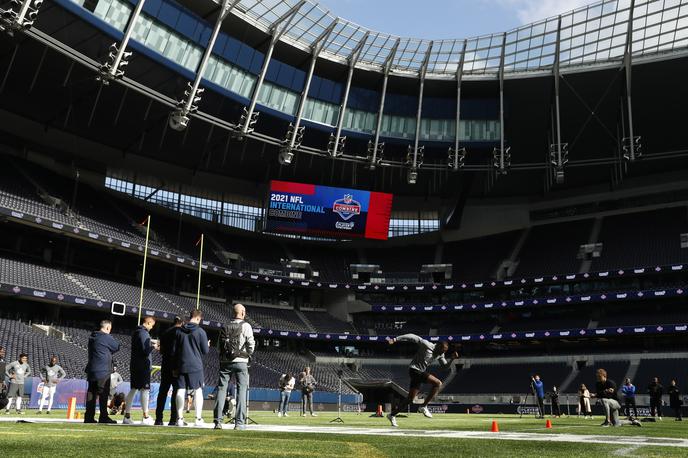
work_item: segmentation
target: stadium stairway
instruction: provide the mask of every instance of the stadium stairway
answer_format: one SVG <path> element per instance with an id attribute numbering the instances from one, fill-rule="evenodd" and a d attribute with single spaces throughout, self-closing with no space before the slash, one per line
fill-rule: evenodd
<path id="1" fill-rule="evenodd" d="M 602 217 L 598 217 L 594 220 L 588 240 L 587 244 L 593 244 L 598 241 L 602 225 Z M 590 272 L 592 264 L 592 260 L 587 260 L 583 259 L 580 267 L 578 273 L 584 274 Z"/>
<path id="2" fill-rule="evenodd" d="M 306 326 L 309 332 L 314 332 L 312 333 L 318 332 L 306 315 L 299 310 L 294 309 L 295 314 L 303 321 Z"/>
<path id="3" fill-rule="evenodd" d="M 578 371 L 575 366 L 571 366 L 571 370 L 567 377 L 560 383 L 559 390 L 560 393 L 565 393 L 571 384 L 576 378 L 578 374 Z"/>
<path id="4" fill-rule="evenodd" d="M 65 277 L 89 294 L 90 296 L 99 300 L 104 300 L 106 299 L 92 289 L 69 273 L 64 273 Z"/>

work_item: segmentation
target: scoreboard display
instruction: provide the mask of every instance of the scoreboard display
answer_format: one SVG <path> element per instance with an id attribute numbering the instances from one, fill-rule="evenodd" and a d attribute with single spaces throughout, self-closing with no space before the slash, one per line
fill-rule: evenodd
<path id="1" fill-rule="evenodd" d="M 393 198 L 392 194 L 279 181 L 271 181 L 266 216 L 265 229 L 270 232 L 340 238 L 365 238 L 383 240 L 387 240 Z"/>

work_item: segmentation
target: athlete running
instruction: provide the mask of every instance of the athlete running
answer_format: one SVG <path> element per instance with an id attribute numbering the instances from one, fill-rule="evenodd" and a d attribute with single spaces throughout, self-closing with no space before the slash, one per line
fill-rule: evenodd
<path id="1" fill-rule="evenodd" d="M 459 357 L 456 351 L 453 352 L 449 361 L 445 358 L 445 354 L 449 349 L 449 345 L 447 341 L 441 341 L 436 344 L 422 338 L 413 334 L 407 334 L 392 338 L 387 340 L 391 346 L 397 342 L 411 342 L 417 344 L 418 349 L 409 366 L 410 384 L 407 399 L 399 403 L 387 416 L 393 427 L 397 427 L 396 416 L 399 412 L 405 409 L 413 401 L 420 391 L 420 388 L 423 383 L 427 383 L 431 385 L 430 393 L 426 397 L 422 406 L 417 411 L 425 416 L 432 419 L 432 415 L 427 407 L 438 392 L 442 385 L 442 381 L 437 378 L 433 375 L 427 372 L 428 367 L 432 362 L 437 361 L 441 367 L 447 367 L 451 364 L 453 360 Z"/>

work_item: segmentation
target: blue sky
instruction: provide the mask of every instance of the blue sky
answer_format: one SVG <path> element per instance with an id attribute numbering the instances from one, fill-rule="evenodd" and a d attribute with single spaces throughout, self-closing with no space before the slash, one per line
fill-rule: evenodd
<path id="1" fill-rule="evenodd" d="M 564 12 L 586 4 L 593 3 L 595 0 L 317 0 L 335 14 L 369 28 L 401 36 L 438 39 L 447 38 L 460 38 L 505 31 L 515 27 Z"/>

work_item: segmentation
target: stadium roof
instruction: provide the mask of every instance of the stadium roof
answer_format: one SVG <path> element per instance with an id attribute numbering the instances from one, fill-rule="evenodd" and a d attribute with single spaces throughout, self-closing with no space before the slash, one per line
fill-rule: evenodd
<path id="1" fill-rule="evenodd" d="M 414 75 L 419 73 L 428 55 L 427 73 L 428 77 L 450 77 L 456 75 L 463 57 L 463 73 L 467 75 L 497 75 L 503 58 L 505 73 L 519 73 L 551 69 L 555 62 L 558 36 L 559 40 L 559 63 L 562 68 L 622 61 L 627 43 L 629 17 L 633 17 L 632 49 L 633 56 L 644 56 L 668 53 L 688 46 L 688 0 L 603 0 L 587 6 L 505 32 L 463 39 L 450 39 L 436 40 L 400 37 L 372 30 L 336 16 L 313 0 L 240 0 L 233 10 L 234 14 L 268 33 L 278 19 L 297 6 L 297 11 L 285 27 L 281 40 L 308 51 L 325 35 L 326 41 L 320 56 L 345 63 L 360 42 L 364 41 L 357 67 L 381 70 L 390 59 L 392 73 Z M 334 27 L 331 34 L 324 33 L 333 23 Z"/>

